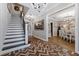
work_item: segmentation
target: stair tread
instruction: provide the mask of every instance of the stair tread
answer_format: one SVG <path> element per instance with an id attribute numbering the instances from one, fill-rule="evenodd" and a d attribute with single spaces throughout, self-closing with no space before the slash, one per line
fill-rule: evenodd
<path id="1" fill-rule="evenodd" d="M 6 36 L 18 35 L 24 35 L 24 33 L 16 33 L 12 34 L 6 34 Z"/>
<path id="2" fill-rule="evenodd" d="M 26 48 L 30 46 L 30 44 L 25 45 L 21 46 L 20 46 L 13 48 L 1 51 L 0 54 L 1 55 L 14 51 L 21 49 L 22 49 Z"/>
<path id="3" fill-rule="evenodd" d="M 14 47 L 8 48 L 4 48 L 1 50 L 6 51 L 6 53 L 10 51 L 18 50 L 18 48 L 21 49 L 24 47 L 29 47 L 31 45 L 29 44 L 25 45 L 27 44 L 21 44 Z"/>
<path id="4" fill-rule="evenodd" d="M 26 42 L 24 41 L 20 41 L 22 42 L 17 42 L 8 44 L 4 44 L 3 47 L 3 48 L 15 46 Z"/>
<path id="5" fill-rule="evenodd" d="M 14 39 L 4 40 L 4 42 L 9 42 L 13 41 L 22 40 L 26 38 L 16 38 Z"/>
<path id="6" fill-rule="evenodd" d="M 19 43 L 17 42 L 25 41 L 25 39 L 20 40 L 12 41 L 8 42 L 4 42 L 4 46 L 6 44 L 17 43 L 15 42 Z"/>
<path id="7" fill-rule="evenodd" d="M 8 28 L 22 28 L 22 26 L 8 26 Z"/>
<path id="8" fill-rule="evenodd" d="M 25 32 L 20 32 L 16 33 L 18 32 L 15 32 L 11 33 L 13 32 L 9 32 L 5 35 L 9 35 L 14 34 L 12 35 L 17 34 L 21 34 Z"/>
<path id="9" fill-rule="evenodd" d="M 14 39 L 8 40 L 4 40 L 4 44 L 15 43 L 16 42 L 25 41 L 25 38 L 21 38 L 19 39 Z"/>
<path id="10" fill-rule="evenodd" d="M 15 32 L 19 33 L 20 32 L 24 32 L 24 30 L 22 31 L 9 31 L 6 33 L 14 33 Z"/>
<path id="11" fill-rule="evenodd" d="M 21 28 L 8 28 L 8 30 L 11 29 L 23 29 L 23 27 Z"/>
<path id="12" fill-rule="evenodd" d="M 7 26 L 10 27 L 23 27 L 20 25 L 16 25 L 18 26 Z"/>
<path id="13" fill-rule="evenodd" d="M 21 37 L 17 37 L 5 38 L 5 40 L 13 39 L 18 38 L 24 38 L 26 36 L 19 36 Z"/>
<path id="14" fill-rule="evenodd" d="M 17 29 L 15 30 L 9 30 L 6 32 L 15 31 L 25 31 L 22 29 L 17 30 L 19 29 Z"/>
<path id="15" fill-rule="evenodd" d="M 23 28 L 10 28 L 7 30 L 23 30 Z"/>
<path id="16" fill-rule="evenodd" d="M 21 25 L 19 24 L 8 24 L 11 25 Z"/>
<path id="17" fill-rule="evenodd" d="M 24 36 L 22 33 L 21 35 L 17 35 L 7 36 L 4 38 L 10 38 L 17 37 Z"/>
<path id="18" fill-rule="evenodd" d="M 6 50 L 14 48 L 20 46 L 25 45 L 25 43 L 21 43 L 23 44 L 14 45 L 14 46 L 5 47 L 1 50 Z"/>

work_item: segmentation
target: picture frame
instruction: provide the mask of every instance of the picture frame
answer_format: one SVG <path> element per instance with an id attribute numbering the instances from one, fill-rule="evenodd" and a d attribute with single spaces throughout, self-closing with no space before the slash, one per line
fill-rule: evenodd
<path id="1" fill-rule="evenodd" d="M 44 30 L 44 18 L 43 20 L 37 21 L 34 25 L 34 29 L 37 30 Z"/>

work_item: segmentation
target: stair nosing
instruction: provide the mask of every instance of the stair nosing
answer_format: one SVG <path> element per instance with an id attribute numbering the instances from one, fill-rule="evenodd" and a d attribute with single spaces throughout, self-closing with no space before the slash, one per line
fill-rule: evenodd
<path id="1" fill-rule="evenodd" d="M 24 33 L 19 33 L 15 34 L 6 34 L 6 36 L 18 35 L 24 35 Z"/>
<path id="2" fill-rule="evenodd" d="M 24 32 L 24 30 L 22 31 L 10 31 L 6 32 L 8 33 L 18 32 L 16 33 L 20 32 Z"/>
<path id="3" fill-rule="evenodd" d="M 20 36 L 22 37 L 18 37 L 6 38 L 4 39 L 6 40 L 18 38 L 26 37 L 24 36 Z"/>
<path id="4" fill-rule="evenodd" d="M 8 33 L 5 35 L 13 35 L 11 34 L 15 35 L 19 34 L 23 34 L 25 32 L 19 32 L 17 33 Z"/>
<path id="5" fill-rule="evenodd" d="M 4 44 L 6 42 L 16 41 L 26 39 L 24 38 L 18 38 L 20 39 L 16 39 L 4 40 Z"/>
<path id="6" fill-rule="evenodd" d="M 17 31 L 25 31 L 23 30 L 24 29 L 20 30 L 16 29 L 18 30 L 9 30 L 6 32 Z"/>
<path id="7" fill-rule="evenodd" d="M 0 54 L 1 55 L 3 55 L 12 51 L 15 51 L 21 49 L 26 48 L 30 46 L 30 44 L 26 44 L 28 45 L 25 45 L 13 48 L 6 50 L 1 51 Z"/>
<path id="8" fill-rule="evenodd" d="M 25 43 L 25 41 L 21 41 L 21 42 L 16 43 L 18 42 L 14 43 L 12 43 L 3 45 L 3 48 L 10 46 L 18 45 L 24 43 Z"/>
<path id="9" fill-rule="evenodd" d="M 11 38 L 16 37 L 25 36 L 22 34 L 20 35 L 19 35 L 7 36 L 4 38 Z"/>
<path id="10" fill-rule="evenodd" d="M 23 41 L 25 41 L 25 39 L 21 39 L 21 40 L 9 41 L 2 43 L 5 45 L 6 44 L 15 43 L 18 42 L 16 43 Z"/>

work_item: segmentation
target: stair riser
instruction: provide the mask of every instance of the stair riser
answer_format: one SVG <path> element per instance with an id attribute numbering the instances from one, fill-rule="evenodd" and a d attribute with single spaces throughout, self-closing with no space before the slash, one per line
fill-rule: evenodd
<path id="1" fill-rule="evenodd" d="M 19 28 L 23 29 L 23 27 L 8 27 L 8 29 L 21 29 Z"/>
<path id="2" fill-rule="evenodd" d="M 23 27 L 19 28 L 8 28 L 8 30 L 23 30 Z"/>
<path id="3" fill-rule="evenodd" d="M 25 43 L 23 43 L 21 44 L 12 46 L 4 47 L 3 51 L 4 50 L 6 50 L 16 47 L 25 45 Z"/>
<path id="4" fill-rule="evenodd" d="M 19 29 L 21 30 L 8 30 L 8 32 L 20 31 L 25 31 L 23 30 Z"/>
<path id="5" fill-rule="evenodd" d="M 5 38 L 5 40 L 14 39 L 21 38 L 25 38 L 25 36 L 20 36 L 22 37 L 17 37 L 9 38 Z"/>
<path id="6" fill-rule="evenodd" d="M 14 46 L 24 43 L 25 43 L 25 41 L 21 41 L 21 42 L 12 43 L 8 44 L 4 44 L 4 46 L 2 47 Z"/>
<path id="7" fill-rule="evenodd" d="M 20 34 L 24 34 L 24 32 L 20 32 L 16 33 L 17 32 L 13 32 L 5 34 L 8 35 L 15 35 Z"/>
<path id="8" fill-rule="evenodd" d="M 20 39 L 15 39 L 5 40 L 4 43 L 8 42 L 12 42 L 16 41 L 25 40 L 25 38 L 18 38 Z"/>
<path id="9" fill-rule="evenodd" d="M 18 47 L 17 47 L 10 49 L 1 51 L 0 54 L 1 55 L 8 53 L 12 51 L 16 51 L 17 50 L 26 48 L 30 46 L 30 44 L 26 45 L 25 45 Z"/>
<path id="10" fill-rule="evenodd" d="M 12 38 L 21 37 L 25 35 L 16 35 L 14 36 L 7 36 L 4 38 Z"/>
<path id="11" fill-rule="evenodd" d="M 9 31 L 6 33 L 16 33 L 23 32 L 25 31 Z"/>
<path id="12" fill-rule="evenodd" d="M 17 33 L 15 34 L 8 34 L 5 36 L 9 36 L 18 35 L 24 35 L 24 33 Z"/>
<path id="13" fill-rule="evenodd" d="M 22 26 L 8 26 L 8 28 L 22 28 Z"/>

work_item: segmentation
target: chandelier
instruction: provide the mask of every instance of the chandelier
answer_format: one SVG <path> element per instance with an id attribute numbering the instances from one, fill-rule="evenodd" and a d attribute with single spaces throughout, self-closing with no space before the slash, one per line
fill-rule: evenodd
<path id="1" fill-rule="evenodd" d="M 34 9 L 38 11 L 39 13 L 46 5 L 46 3 L 32 3 Z"/>

